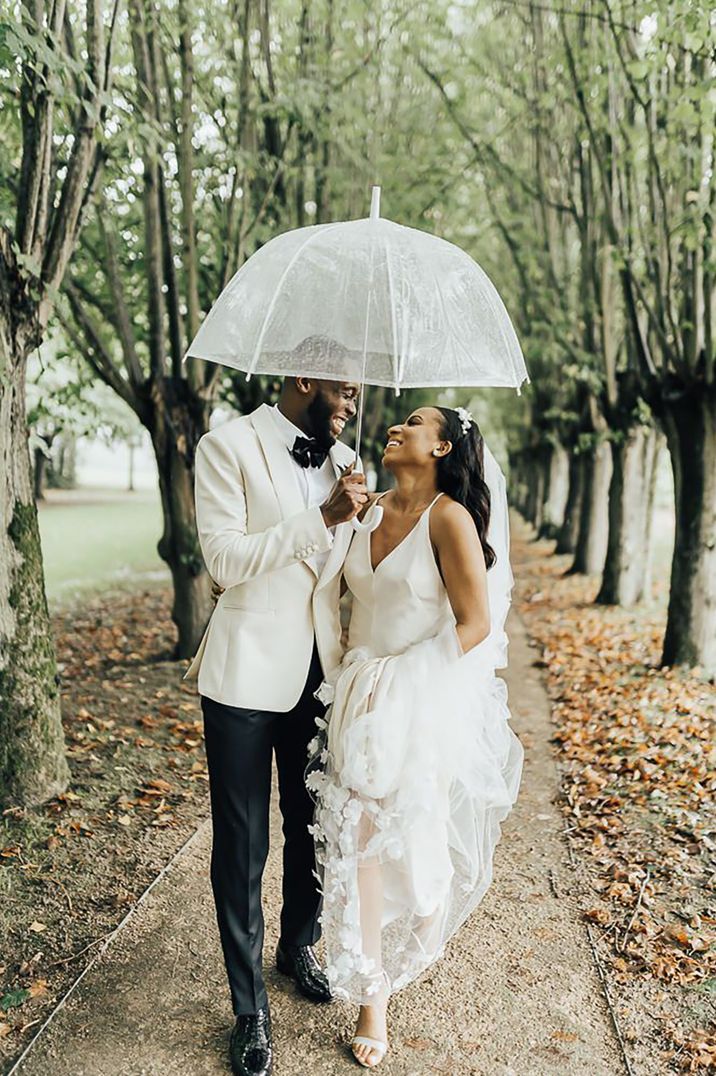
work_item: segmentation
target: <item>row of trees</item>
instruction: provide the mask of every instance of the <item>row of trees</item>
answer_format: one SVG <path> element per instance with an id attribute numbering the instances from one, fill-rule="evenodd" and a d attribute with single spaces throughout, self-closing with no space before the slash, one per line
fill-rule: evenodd
<path id="1" fill-rule="evenodd" d="M 446 23 L 440 49 L 421 62 L 461 140 L 462 159 L 469 161 L 508 263 L 495 271 L 512 300 L 532 375 L 529 418 L 511 442 L 514 479 L 523 510 L 545 533 L 556 532 L 560 552 L 574 552 L 574 571 L 604 573 L 598 601 L 630 604 L 643 596 L 658 441 L 665 436 L 674 473 L 676 532 L 663 662 L 697 664 L 716 675 L 716 389 L 714 331 L 716 304 L 714 137 L 716 59 L 708 7 L 679 0 L 658 6 L 623 0 L 601 0 L 574 8 L 556 4 L 520 3 L 494 6 L 489 22 L 471 30 Z M 465 61 L 456 68 L 452 58 L 458 48 Z"/>
<path id="2" fill-rule="evenodd" d="M 371 68 L 405 13 L 381 4 L 292 2 L 274 14 L 268 0 L 234 0 L 189 6 L 182 0 L 160 5 L 151 0 L 103 1 L 21 0 L 0 25 L 0 65 L 4 76 L 0 98 L 0 214 L 0 435 L 3 461 L 8 461 L 2 495 L 0 578 L 0 781 L 3 799 L 40 800 L 56 792 L 67 781 L 55 663 L 42 575 L 42 560 L 27 445 L 25 386 L 28 355 L 42 342 L 52 318 L 62 327 L 67 349 L 130 406 L 150 434 L 158 462 L 164 521 L 159 550 L 172 572 L 178 657 L 194 651 L 210 610 L 208 581 L 197 543 L 192 494 L 194 451 L 222 387 L 244 409 L 261 399 L 261 383 L 222 385 L 219 368 L 181 359 L 202 315 L 245 257 L 276 230 L 365 211 L 372 157 L 369 100 L 374 95 Z"/>
<path id="3" fill-rule="evenodd" d="M 580 571 L 600 566 L 599 493 L 609 488 L 608 551 L 602 598 L 635 601 L 643 586 L 638 555 L 648 529 L 648 493 L 659 431 L 667 435 L 676 481 L 677 535 L 665 659 L 716 665 L 716 607 L 713 529 L 716 422 L 714 418 L 713 108 L 707 12 L 683 0 L 656 16 L 638 0 L 595 0 L 578 8 L 519 0 L 477 5 L 344 0 L 207 0 L 198 4 L 149 0 L 23 0 L 0 30 L 0 65 L 7 74 L 0 97 L 0 343 L 0 434 L 6 467 L 0 537 L 0 781 L 5 796 L 33 800 L 49 795 L 67 779 L 26 440 L 24 396 L 26 361 L 55 317 L 69 354 L 127 403 L 150 434 L 159 470 L 164 520 L 160 551 L 172 571 L 178 657 L 193 652 L 209 612 L 208 582 L 197 544 L 192 495 L 194 450 L 217 399 L 225 395 L 242 410 L 256 405 L 265 387 L 181 357 L 203 314 L 244 258 L 275 232 L 308 223 L 366 214 L 370 182 L 382 181 L 387 215 L 451 238 L 474 254 L 496 281 L 518 325 L 533 381 L 526 403 L 505 405 L 515 483 L 534 519 L 549 526 L 556 503 L 567 501 L 559 538 Z M 404 401 L 371 389 L 367 433 L 375 442 Z"/>

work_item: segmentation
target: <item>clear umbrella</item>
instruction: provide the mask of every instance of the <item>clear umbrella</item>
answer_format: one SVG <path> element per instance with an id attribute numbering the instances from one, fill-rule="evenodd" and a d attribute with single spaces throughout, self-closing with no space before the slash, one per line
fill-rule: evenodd
<path id="1" fill-rule="evenodd" d="M 216 362 L 252 374 L 312 377 L 331 380 L 357 380 L 365 384 L 392 387 L 396 392 L 409 387 L 519 387 L 528 377 L 521 349 L 507 311 L 495 287 L 478 264 L 460 248 L 436 236 L 380 218 L 380 187 L 374 187 L 369 219 L 318 225 L 289 231 L 272 239 L 249 258 L 221 293 L 188 349 L 187 356 Z M 361 444 L 363 408 L 362 398 L 356 435 L 356 454 Z"/>

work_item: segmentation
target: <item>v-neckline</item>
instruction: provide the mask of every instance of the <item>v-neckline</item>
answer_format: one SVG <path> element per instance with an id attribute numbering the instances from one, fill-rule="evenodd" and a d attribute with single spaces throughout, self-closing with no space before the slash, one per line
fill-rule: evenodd
<path id="1" fill-rule="evenodd" d="M 433 500 L 420 514 L 416 522 L 397 544 L 374 566 L 372 555 L 372 536 L 375 531 L 370 531 L 367 536 L 368 563 L 372 577 L 378 570 L 408 539 L 417 529 L 420 525 L 424 517 L 431 509 L 442 494 L 441 490 Z M 371 513 L 378 503 L 389 491 L 387 491 L 376 499 L 371 507 Z M 374 528 L 377 532 L 378 527 Z"/>

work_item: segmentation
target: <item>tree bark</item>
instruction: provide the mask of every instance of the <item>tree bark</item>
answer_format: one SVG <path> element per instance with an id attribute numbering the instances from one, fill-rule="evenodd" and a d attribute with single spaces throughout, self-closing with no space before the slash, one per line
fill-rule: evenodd
<path id="1" fill-rule="evenodd" d="M 716 678 L 716 387 L 702 385 L 662 403 L 662 414 L 674 475 L 676 522 L 667 623 L 662 658 L 664 665 L 684 664 L 701 667 L 707 676 Z"/>
<path id="2" fill-rule="evenodd" d="M 184 281 L 187 309 L 187 345 L 192 341 L 198 331 L 200 314 L 198 266 L 194 212 L 194 185 L 193 174 L 194 160 L 192 139 L 193 131 L 193 105 L 194 65 L 191 29 L 188 19 L 186 0 L 179 0 L 178 9 L 180 24 L 180 58 L 182 83 L 180 148 L 178 160 L 182 207 L 182 222 Z M 245 41 L 242 47 L 246 48 Z"/>
<path id="3" fill-rule="evenodd" d="M 557 539 L 556 554 L 574 554 L 576 547 L 584 493 L 585 475 L 585 458 L 584 454 L 576 452 L 574 448 L 569 452 L 568 475 L 568 491 L 563 520 Z"/>
<path id="4" fill-rule="evenodd" d="M 602 572 L 605 562 L 608 539 L 609 513 L 609 485 L 612 471 L 611 448 L 607 442 L 601 442 L 593 451 L 585 454 L 584 490 L 579 521 L 579 530 L 576 544 L 574 561 L 569 574 L 598 574 Z"/>
<path id="5" fill-rule="evenodd" d="M 177 628 L 176 659 L 190 657 L 196 652 L 212 610 L 210 580 L 204 564 L 197 536 L 194 497 L 194 460 L 196 444 L 208 427 L 208 408 L 198 400 L 184 379 L 164 378 L 162 384 L 165 405 L 156 407 L 151 435 L 157 463 L 162 504 L 164 530 L 158 545 L 158 552 L 170 569 L 173 583 L 172 618 Z"/>
<path id="6" fill-rule="evenodd" d="M 0 380 L 0 467 L 6 479 L 0 486 L 3 507 L 0 523 L 0 805 L 15 803 L 36 804 L 63 791 L 70 777 L 65 757 L 55 653 L 45 591 L 40 539 L 25 416 L 25 364 L 28 342 L 11 331 L 12 315 L 6 304 L 9 290 L 0 283 L 0 359 L 5 370 Z M 0 254 L 0 271 L 6 268 Z"/>
<path id="7" fill-rule="evenodd" d="M 553 446 L 549 459 L 549 469 L 546 481 L 545 496 L 543 511 L 543 517 L 540 530 L 540 537 L 553 539 L 558 537 L 564 520 L 569 490 L 569 457 L 563 446 L 558 444 Z"/>
<path id="8" fill-rule="evenodd" d="M 47 476 L 47 483 L 50 488 L 72 489 L 76 488 L 76 435 L 65 430 L 59 435 L 59 449 Z"/>
<path id="9" fill-rule="evenodd" d="M 609 492 L 609 533 L 606 559 L 601 587 L 596 600 L 600 604 L 613 604 L 630 607 L 644 598 L 650 554 L 651 522 L 653 508 L 658 450 L 658 434 L 655 429 L 639 425 L 626 430 L 624 439 L 612 444 L 613 471 Z"/>
<path id="10" fill-rule="evenodd" d="M 524 451 L 520 451 L 513 454 L 510 459 L 510 478 L 509 487 L 511 503 L 523 517 L 527 520 L 527 505 L 529 493 L 528 470 Z"/>
<path id="11" fill-rule="evenodd" d="M 545 467 L 540 453 L 536 453 L 526 461 L 527 481 L 527 495 L 525 511 L 527 520 L 539 531 L 541 526 L 545 491 Z"/>
<path id="12" fill-rule="evenodd" d="M 29 46 L 23 53 L 19 88 L 22 155 L 13 234 L 5 223 L 0 228 L 0 519 L 0 802 L 38 803 L 60 792 L 70 779 L 64 749 L 55 654 L 44 586 L 42 557 L 25 414 L 25 380 L 27 355 L 40 343 L 76 242 L 83 208 L 98 172 L 102 116 L 109 86 L 112 42 L 118 7 L 116 3 L 106 28 L 101 0 L 89 0 L 85 6 L 85 81 L 74 124 L 62 134 L 70 154 L 60 173 L 53 157 L 55 100 L 59 93 L 63 112 L 68 101 L 49 53 L 61 50 L 65 2 L 48 5 L 24 3 L 20 8 Z M 35 54 L 33 40 L 43 47 Z"/>
<path id="13" fill-rule="evenodd" d="M 45 492 L 47 472 L 47 457 L 45 451 L 39 447 L 35 447 L 33 455 L 33 477 L 34 497 L 35 501 L 40 501 L 45 499 Z"/>

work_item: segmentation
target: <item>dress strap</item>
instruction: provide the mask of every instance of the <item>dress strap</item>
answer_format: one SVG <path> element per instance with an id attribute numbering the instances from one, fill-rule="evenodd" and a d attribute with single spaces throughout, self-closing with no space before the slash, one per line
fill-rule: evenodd
<path id="1" fill-rule="evenodd" d="M 423 511 L 421 514 L 421 518 L 424 516 L 428 516 L 431 510 L 439 498 L 444 495 L 441 490 L 429 505 Z M 385 497 L 390 490 L 388 490 L 379 494 L 371 503 L 369 511 L 372 511 L 375 506 Z"/>
<path id="2" fill-rule="evenodd" d="M 441 490 L 437 495 L 423 512 L 418 525 L 422 525 L 427 538 L 430 539 L 430 520 L 431 510 L 443 494 Z"/>

